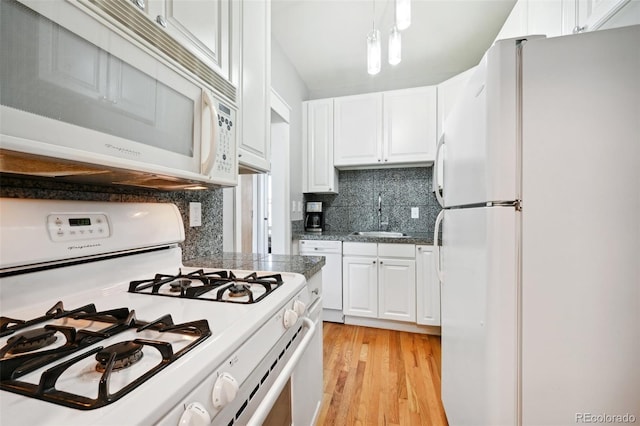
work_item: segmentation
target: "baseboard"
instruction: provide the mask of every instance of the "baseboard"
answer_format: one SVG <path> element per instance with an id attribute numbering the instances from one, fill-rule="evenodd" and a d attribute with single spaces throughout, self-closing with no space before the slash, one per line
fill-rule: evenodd
<path id="1" fill-rule="evenodd" d="M 441 335 L 441 327 L 435 326 L 417 325 L 419 324 L 398 321 L 350 316 L 344 315 L 344 323 L 346 324 L 377 328 L 417 333 L 422 334 L 437 335 Z"/>
<path id="2" fill-rule="evenodd" d="M 344 315 L 342 310 L 327 309 L 323 309 L 322 314 L 322 320 L 325 321 L 339 323 L 344 323 Z"/>

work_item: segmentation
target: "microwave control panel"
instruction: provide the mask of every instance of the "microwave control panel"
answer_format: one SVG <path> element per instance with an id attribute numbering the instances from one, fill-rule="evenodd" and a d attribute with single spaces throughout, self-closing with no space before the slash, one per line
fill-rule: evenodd
<path id="1" fill-rule="evenodd" d="M 235 111 L 220 102 L 217 103 L 218 133 L 218 137 L 216 151 L 216 157 L 212 173 L 215 177 L 223 177 L 234 178 L 236 171 L 236 158 L 235 130 L 237 126 L 235 119 Z"/>
<path id="2" fill-rule="evenodd" d="M 104 238 L 108 238 L 111 234 L 110 225 L 106 215 L 99 213 L 92 213 L 84 214 L 79 215 L 77 214 L 50 214 L 47 218 L 47 227 L 51 240 L 55 242 L 62 242 L 84 240 Z"/>

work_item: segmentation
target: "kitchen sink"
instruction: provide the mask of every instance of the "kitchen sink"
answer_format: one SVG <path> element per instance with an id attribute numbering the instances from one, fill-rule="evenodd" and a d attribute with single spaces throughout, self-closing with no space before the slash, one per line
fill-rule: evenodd
<path id="1" fill-rule="evenodd" d="M 398 232 L 376 231 L 365 231 L 361 232 L 353 232 L 350 234 L 355 236 L 374 237 L 382 237 L 395 238 L 410 237 L 409 235 L 402 233 Z"/>

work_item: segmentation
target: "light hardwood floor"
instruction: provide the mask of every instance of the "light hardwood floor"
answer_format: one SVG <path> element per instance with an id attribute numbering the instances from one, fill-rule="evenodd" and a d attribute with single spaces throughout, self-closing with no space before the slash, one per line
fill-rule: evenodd
<path id="1" fill-rule="evenodd" d="M 331 425 L 448 425 L 440 399 L 440 388 L 441 354 L 440 337 L 325 322 L 323 327 L 324 359 L 324 393 L 318 426 Z"/>

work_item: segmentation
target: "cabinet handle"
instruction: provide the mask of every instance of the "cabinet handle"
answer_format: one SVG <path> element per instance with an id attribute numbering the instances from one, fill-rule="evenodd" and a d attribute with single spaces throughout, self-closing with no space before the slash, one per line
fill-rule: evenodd
<path id="1" fill-rule="evenodd" d="M 381 266 L 383 263 L 381 260 L 380 262 Z"/>
<path id="2" fill-rule="evenodd" d="M 139 9 L 144 10 L 145 6 L 145 4 L 144 0 L 132 0 L 132 1 Z"/>
<path id="3" fill-rule="evenodd" d="M 389 160 L 385 158 L 384 161 L 385 162 L 387 162 Z"/>
<path id="4" fill-rule="evenodd" d="M 165 28 L 167 27 L 167 23 L 165 19 L 162 15 L 158 15 L 156 18 L 156 22 L 162 27 Z"/>
<path id="5" fill-rule="evenodd" d="M 376 261 L 374 259 L 373 264 L 376 264 Z"/>
<path id="6" fill-rule="evenodd" d="M 380 162 L 381 162 L 381 161 L 380 157 L 377 161 Z"/>
<path id="7" fill-rule="evenodd" d="M 422 247 L 418 247 L 418 251 L 421 252 L 422 251 Z"/>

